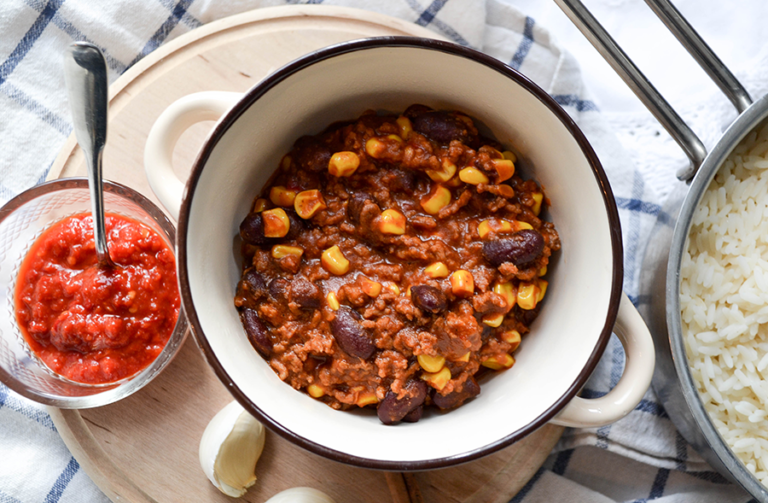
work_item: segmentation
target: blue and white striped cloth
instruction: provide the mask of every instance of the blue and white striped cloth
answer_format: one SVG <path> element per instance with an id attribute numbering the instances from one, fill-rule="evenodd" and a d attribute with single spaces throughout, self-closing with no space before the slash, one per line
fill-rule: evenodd
<path id="1" fill-rule="evenodd" d="M 81 0 L 3 0 L 0 4 L 0 203 L 44 180 L 53 161 L 72 129 L 63 85 L 61 53 L 72 40 L 88 40 L 104 48 L 112 80 L 164 42 L 221 17 L 256 8 L 289 3 L 318 3 L 358 7 L 388 14 L 425 26 L 453 41 L 485 51 L 531 77 L 573 116 L 593 144 L 610 178 L 622 219 L 625 254 L 625 291 L 637 305 L 642 250 L 660 207 L 660 197 L 633 161 L 637 153 L 624 148 L 584 86 L 577 62 L 541 26 L 516 8 L 526 6 L 526 0 L 325 0 L 292 1 L 272 0 L 114 0 L 110 2 L 85 2 Z M 554 501 L 584 502 L 655 501 L 667 503 L 747 503 L 751 498 L 710 469 L 676 431 L 651 390 L 637 408 L 624 420 L 600 429 L 568 429 L 549 460 L 511 502 L 538 503 Z M 19 396 L 0 384 L 0 503 L 59 503 L 108 501 L 71 456 L 43 408 Z M 584 392 L 587 396 L 601 396 L 618 381 L 624 362 L 623 350 L 614 337 Z M 676 172 L 678 159 L 658 167 L 667 173 Z"/>

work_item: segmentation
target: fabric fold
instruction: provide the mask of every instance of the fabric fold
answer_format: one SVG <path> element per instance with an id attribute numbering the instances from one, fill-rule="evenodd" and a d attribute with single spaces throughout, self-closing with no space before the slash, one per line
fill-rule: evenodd
<path id="1" fill-rule="evenodd" d="M 72 128 L 63 80 L 61 54 L 72 40 L 89 40 L 104 49 L 112 81 L 158 46 L 206 23 L 252 9 L 307 2 L 292 0 L 158 0 L 154 1 L 120 0 L 87 4 L 73 0 L 5 0 L 0 5 L 0 203 L 43 180 Z M 608 176 L 620 215 L 624 248 L 624 290 L 636 306 L 639 302 L 639 283 L 643 252 L 673 173 L 685 159 L 673 143 L 659 155 L 644 151 L 650 144 L 620 128 L 621 117 L 604 115 L 584 85 L 579 64 L 545 27 L 515 7 L 526 2 L 514 0 L 387 0 L 325 0 L 322 5 L 354 7 L 390 15 L 426 27 L 455 43 L 477 48 L 519 70 L 553 96 L 585 133 Z M 512 501 L 530 503 L 557 501 L 604 503 L 655 499 L 667 503 L 704 502 L 742 503 L 751 499 L 712 470 L 680 436 L 650 389 L 636 409 L 617 423 L 598 429 L 568 429 L 545 465 Z M 0 385 L 0 474 L 0 501 L 13 503 L 102 502 L 109 501 L 88 478 L 65 447 L 44 409 Z M 604 395 L 616 384 L 624 364 L 624 353 L 615 336 L 582 393 L 584 397 Z M 722 100 L 714 100 L 717 106 L 697 111 L 712 124 L 704 138 L 711 143 L 735 114 L 727 112 Z M 747 81 L 755 95 L 768 91 L 768 79 L 758 78 Z M 644 118 L 644 125 L 652 135 L 653 126 Z"/>

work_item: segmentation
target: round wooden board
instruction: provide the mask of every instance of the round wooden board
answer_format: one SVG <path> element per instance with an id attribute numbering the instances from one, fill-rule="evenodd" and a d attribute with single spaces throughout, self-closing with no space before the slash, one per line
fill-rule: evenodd
<path id="1" fill-rule="evenodd" d="M 373 36 L 406 35 L 439 38 L 432 32 L 401 20 L 361 10 L 323 6 L 302 5 L 261 9 L 213 22 L 171 41 L 136 64 L 112 84 L 110 91 L 109 141 L 104 153 L 104 177 L 135 188 L 156 202 L 143 172 L 143 148 L 148 131 L 161 112 L 179 97 L 202 90 L 245 91 L 278 67 L 313 50 L 348 40 Z M 105 407 L 78 411 L 48 408 L 60 434 L 82 467 L 109 498 L 116 502 L 232 501 L 212 487 L 200 468 L 197 453 L 199 440 L 208 421 L 232 398 L 207 365 L 191 336 L 170 366 L 150 385 L 127 399 Z M 278 492 L 294 486 L 311 486 L 326 492 L 338 503 L 380 502 L 407 503 L 506 503 L 537 471 L 563 432 L 561 427 L 547 425 L 514 445 L 485 458 L 453 468 L 404 475 L 367 470 L 343 465 L 304 451 L 275 434 L 270 434 L 256 472 L 258 480 L 242 500 L 261 503 Z M 177 145 L 173 163 L 183 179 L 213 123 L 200 123 L 186 132 Z M 85 162 L 72 134 L 49 172 L 49 179 L 85 175 Z"/>

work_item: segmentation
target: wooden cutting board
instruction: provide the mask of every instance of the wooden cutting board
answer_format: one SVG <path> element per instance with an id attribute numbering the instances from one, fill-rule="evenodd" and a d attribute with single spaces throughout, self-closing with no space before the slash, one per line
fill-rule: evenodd
<path id="1" fill-rule="evenodd" d="M 436 34 L 405 21 L 365 11 L 325 6 L 302 5 L 261 9 L 213 22 L 169 42 L 132 67 L 110 86 L 110 114 L 108 143 L 104 153 L 104 177 L 140 191 L 157 203 L 143 172 L 143 149 L 147 134 L 159 114 L 178 97 L 204 90 L 245 91 L 278 67 L 318 48 L 353 39 L 376 36 L 403 35 L 437 38 Z M 233 399 L 206 364 L 191 335 L 176 358 L 155 381 L 129 398 L 108 406 L 78 411 L 48 408 L 58 431 L 84 470 L 113 502 L 140 503 L 190 501 L 226 502 L 232 500 L 217 491 L 204 476 L 198 461 L 198 444 L 208 420 Z M 276 434 L 269 434 L 256 471 L 258 481 L 241 500 L 254 503 L 263 502 L 287 487 L 310 486 L 328 493 L 338 503 L 381 502 L 404 503 L 506 503 L 537 471 L 563 432 L 561 427 L 547 425 L 510 447 L 485 458 L 453 468 L 408 474 L 367 470 L 337 463 L 300 449 Z M 213 123 L 200 123 L 184 133 L 173 156 L 176 170 L 183 179 L 186 174 Z M 85 162 L 72 134 L 51 169 L 48 179 L 85 175 Z"/>

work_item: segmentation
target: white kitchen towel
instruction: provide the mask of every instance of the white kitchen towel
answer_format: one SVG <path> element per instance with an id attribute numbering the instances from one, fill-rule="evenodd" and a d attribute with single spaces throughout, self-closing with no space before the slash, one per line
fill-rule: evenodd
<path id="1" fill-rule="evenodd" d="M 301 2 L 276 0 L 114 0 L 110 2 L 90 2 L 86 0 L 3 0 L 0 4 L 0 202 L 4 202 L 25 189 L 43 181 L 71 128 L 62 74 L 62 51 L 73 40 L 89 40 L 104 49 L 112 80 L 164 42 L 213 20 L 256 8 L 295 3 L 318 3 L 362 8 L 396 16 L 428 28 L 457 43 L 477 48 L 507 63 L 533 79 L 572 115 L 593 145 L 609 177 L 620 213 L 625 254 L 624 290 L 636 305 L 645 301 L 637 295 L 642 251 L 662 202 L 646 171 L 636 168 L 637 149 L 655 147 L 651 141 L 636 145 L 618 140 L 610 121 L 600 113 L 599 104 L 584 88 L 578 64 L 545 28 L 516 8 L 520 0 L 334 0 Z M 711 470 L 678 434 L 651 390 L 629 416 L 610 426 L 596 429 L 569 429 L 545 465 L 512 501 L 530 503 L 557 501 L 582 502 L 639 501 L 744 503 L 752 498 Z M 63 445 L 44 409 L 0 386 L 0 503 L 107 502 Z M 583 393 L 587 396 L 601 396 L 617 383 L 625 358 L 615 336 Z M 658 156 L 658 170 L 668 178 L 679 167 L 680 155 Z M 711 122 L 710 131 L 721 131 L 728 119 L 707 109 L 700 117 Z M 643 119 L 642 128 L 659 128 L 656 124 Z M 756 78 L 745 83 L 758 87 L 762 81 Z"/>

